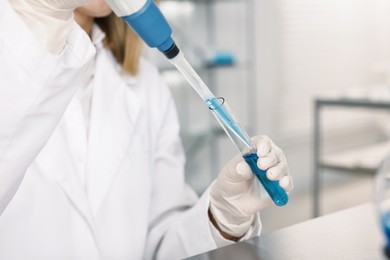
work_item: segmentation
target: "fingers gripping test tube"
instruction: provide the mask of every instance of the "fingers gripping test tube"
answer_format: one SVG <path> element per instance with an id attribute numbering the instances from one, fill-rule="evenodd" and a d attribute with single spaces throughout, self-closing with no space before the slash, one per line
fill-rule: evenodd
<path id="1" fill-rule="evenodd" d="M 259 158 L 256 153 L 256 149 L 246 132 L 231 113 L 229 107 L 223 98 L 219 98 L 208 101 L 209 108 L 217 119 L 231 140 L 241 152 L 245 161 L 250 167 L 255 176 L 256 176 L 273 201 L 278 206 L 282 206 L 288 203 L 288 196 L 285 190 L 281 188 L 278 181 L 269 180 L 266 176 L 266 171 L 259 168 L 257 162 Z"/>
<path id="2" fill-rule="evenodd" d="M 284 189 L 280 188 L 279 181 L 275 181 L 269 180 L 266 176 L 266 171 L 262 170 L 257 166 L 257 162 L 259 158 L 255 152 L 252 153 L 248 153 L 243 155 L 243 157 L 247 163 L 250 167 L 253 173 L 254 173 L 261 183 L 273 201 L 277 206 L 282 206 L 288 203 L 288 196 Z"/>

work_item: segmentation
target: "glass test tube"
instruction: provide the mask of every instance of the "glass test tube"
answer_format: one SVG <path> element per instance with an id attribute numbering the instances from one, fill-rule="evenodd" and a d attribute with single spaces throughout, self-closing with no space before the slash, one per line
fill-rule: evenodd
<path id="1" fill-rule="evenodd" d="M 258 157 L 256 152 L 256 148 L 243 128 L 232 114 L 229 107 L 223 98 L 219 98 L 205 101 L 209 104 L 209 108 L 217 119 L 226 133 L 242 154 L 244 159 L 250 167 L 253 172 L 259 180 L 275 204 L 281 206 L 287 204 L 288 200 L 288 196 L 284 189 L 279 186 L 279 181 L 269 180 L 266 176 L 266 171 L 260 169 L 257 165 Z"/>

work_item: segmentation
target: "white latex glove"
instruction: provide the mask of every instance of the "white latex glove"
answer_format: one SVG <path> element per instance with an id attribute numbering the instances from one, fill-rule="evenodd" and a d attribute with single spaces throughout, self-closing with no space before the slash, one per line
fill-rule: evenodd
<path id="1" fill-rule="evenodd" d="M 73 10 L 91 0 L 9 0 L 10 4 L 41 43 L 46 50 L 53 54 L 57 54 L 61 52 L 72 29 L 73 22 Z"/>
<path id="2" fill-rule="evenodd" d="M 242 237 L 249 229 L 253 222 L 256 213 L 269 205 L 273 204 L 271 199 L 261 185 L 257 178 L 252 172 L 249 166 L 243 159 L 241 153 L 230 161 L 223 169 L 211 188 L 210 193 L 210 211 L 218 226 L 222 231 L 234 237 Z M 258 162 L 258 167 L 263 170 L 267 170 L 267 178 L 271 180 L 279 180 L 279 184 L 286 192 L 290 192 L 293 188 L 293 182 L 288 170 L 286 159 L 282 150 L 278 147 L 266 136 L 258 136 L 251 139 L 257 148 Z"/>

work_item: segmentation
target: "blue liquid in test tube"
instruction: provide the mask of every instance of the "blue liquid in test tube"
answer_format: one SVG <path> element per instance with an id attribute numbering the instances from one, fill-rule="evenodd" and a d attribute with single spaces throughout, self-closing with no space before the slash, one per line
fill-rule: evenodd
<path id="1" fill-rule="evenodd" d="M 266 176 L 266 171 L 262 170 L 257 166 L 257 162 L 259 158 L 256 153 L 256 150 L 250 139 L 245 131 L 231 113 L 227 105 L 225 104 L 223 99 L 212 98 L 205 101 L 224 129 L 227 134 L 243 155 L 244 159 L 269 195 L 273 201 L 277 206 L 282 206 L 288 203 L 288 196 L 284 189 L 279 186 L 279 181 L 269 180 Z"/>
<path id="2" fill-rule="evenodd" d="M 253 173 L 254 173 L 261 183 L 273 201 L 277 206 L 282 206 L 288 203 L 288 196 L 284 189 L 280 187 L 279 182 L 280 181 L 275 181 L 269 180 L 266 176 L 266 171 L 260 169 L 257 165 L 258 158 L 259 158 L 256 153 L 248 153 L 242 156 L 250 167 Z"/>
<path id="3" fill-rule="evenodd" d="M 382 226 L 383 227 L 386 238 L 386 245 L 384 249 L 385 253 L 389 259 L 390 257 L 390 212 L 386 212 L 381 216 L 381 220 Z"/>
<path id="4" fill-rule="evenodd" d="M 205 101 L 208 105 L 209 107 L 216 116 L 219 122 L 228 129 L 225 129 L 232 133 L 240 139 L 245 145 L 247 147 L 250 149 L 254 148 L 247 134 L 246 133 L 231 114 L 223 105 L 223 103 L 221 104 L 220 100 L 216 98 L 211 98 L 213 99 L 208 99 Z M 233 139 L 232 142 L 236 143 Z M 240 148 L 239 146 L 239 150 L 243 150 Z"/>

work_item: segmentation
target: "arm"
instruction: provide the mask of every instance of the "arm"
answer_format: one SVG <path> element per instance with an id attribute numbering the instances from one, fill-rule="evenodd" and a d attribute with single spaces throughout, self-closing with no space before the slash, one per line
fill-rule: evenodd
<path id="1" fill-rule="evenodd" d="M 77 88 L 82 82 L 83 75 L 89 70 L 89 62 L 94 53 L 94 50 L 87 35 L 73 22 L 67 41 L 61 54 L 55 56 L 47 52 L 7 1 L 0 1 L 0 8 L 0 69 L 1 73 L 0 82 L 0 187 L 0 214 L 2 213 L 17 190 L 27 169 L 46 142 L 60 119 Z"/>
<path id="2" fill-rule="evenodd" d="M 233 158 L 225 167 L 218 178 L 202 196 L 197 202 L 194 193 L 184 183 L 184 160 L 179 135 L 179 128 L 172 99 L 168 94 L 158 93 L 159 100 L 165 100 L 162 106 L 163 116 L 159 115 L 155 118 L 161 118 L 161 123 L 156 140 L 158 140 L 156 160 L 151 211 L 151 222 L 145 254 L 147 259 L 179 259 L 214 249 L 218 247 L 234 243 L 234 241 L 243 240 L 260 234 L 261 226 L 259 211 L 271 204 L 265 193 L 259 190 L 258 186 L 251 183 L 258 180 L 253 175 L 249 167 L 240 155 Z M 279 179 L 283 188 L 288 192 L 293 188 L 292 181 L 289 175 L 283 152 L 272 143 L 267 137 L 256 137 L 254 141 L 259 149 L 261 168 L 269 171 L 267 176 L 273 180 Z M 154 99 L 153 104 L 158 105 L 158 101 Z M 157 89 L 164 89 L 165 86 L 161 86 Z M 237 196 L 241 197 L 241 200 L 236 200 Z M 231 179 L 236 183 L 230 183 Z"/>

